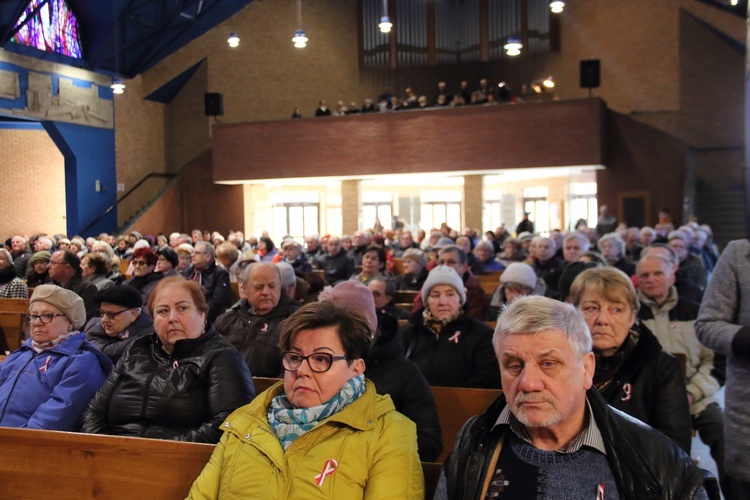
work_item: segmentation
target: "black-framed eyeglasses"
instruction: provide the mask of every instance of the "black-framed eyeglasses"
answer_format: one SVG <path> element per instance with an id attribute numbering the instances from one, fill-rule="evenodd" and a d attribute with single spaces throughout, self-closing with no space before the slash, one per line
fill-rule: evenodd
<path id="1" fill-rule="evenodd" d="M 348 360 L 348 356 L 335 356 L 329 353 L 321 352 L 315 353 L 305 356 L 293 351 L 285 351 L 281 356 L 282 365 L 285 370 L 290 371 L 297 371 L 301 365 L 303 361 L 307 360 L 308 365 L 313 372 L 320 373 L 327 372 L 331 367 L 334 361 L 343 360 Z"/>
<path id="2" fill-rule="evenodd" d="M 64 314 L 45 313 L 40 315 L 30 314 L 25 316 L 25 320 L 27 324 L 33 324 L 36 320 L 40 320 L 42 324 L 48 324 L 52 322 L 54 318 L 60 316 L 64 316 Z"/>
<path id="3" fill-rule="evenodd" d="M 117 316 L 123 313 L 132 309 L 133 308 L 129 309 L 125 309 L 117 312 L 112 312 L 100 310 L 99 311 L 100 316 L 103 318 L 115 319 Z"/>
<path id="4" fill-rule="evenodd" d="M 134 267 L 137 266 L 146 266 L 148 265 L 147 261 L 143 260 L 135 260 L 131 262 Z"/>

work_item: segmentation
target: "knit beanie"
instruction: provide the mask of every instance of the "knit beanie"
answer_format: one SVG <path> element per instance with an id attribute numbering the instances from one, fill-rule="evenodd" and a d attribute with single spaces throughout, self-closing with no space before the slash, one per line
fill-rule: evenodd
<path id="1" fill-rule="evenodd" d="M 421 290 L 421 295 L 422 299 L 426 304 L 426 300 L 429 295 L 431 288 L 437 285 L 447 285 L 453 287 L 458 293 L 460 297 L 460 302 L 462 306 L 466 301 L 466 294 L 463 281 L 456 271 L 451 267 L 443 265 L 444 266 L 437 266 L 430 271 L 425 281 Z"/>
<path id="2" fill-rule="evenodd" d="M 51 253 L 48 251 L 39 251 L 34 254 L 29 261 L 29 264 L 32 265 L 36 262 L 39 261 L 49 262 L 51 259 Z"/>
<path id="3" fill-rule="evenodd" d="M 84 325 L 86 318 L 86 312 L 83 299 L 74 292 L 51 284 L 44 284 L 36 287 L 30 301 L 30 306 L 38 301 L 45 302 L 57 308 L 73 325 L 76 329 L 80 329 Z"/>
<path id="4" fill-rule="evenodd" d="M 171 248 L 165 247 L 156 251 L 156 254 L 163 257 L 168 261 L 169 261 L 172 267 L 177 267 L 179 263 L 179 258 L 177 252 Z"/>
<path id="5" fill-rule="evenodd" d="M 527 264 L 519 262 L 513 262 L 503 271 L 499 281 L 504 284 L 512 282 L 517 283 L 533 290 L 537 283 L 537 277 L 533 268 Z"/>
<path id="6" fill-rule="evenodd" d="M 373 334 L 377 329 L 378 323 L 374 299 L 371 290 L 367 287 L 356 281 L 348 280 L 339 283 L 333 287 L 327 287 L 319 294 L 318 301 L 333 300 L 339 306 L 347 310 L 363 316 L 368 322 L 371 327 Z"/>

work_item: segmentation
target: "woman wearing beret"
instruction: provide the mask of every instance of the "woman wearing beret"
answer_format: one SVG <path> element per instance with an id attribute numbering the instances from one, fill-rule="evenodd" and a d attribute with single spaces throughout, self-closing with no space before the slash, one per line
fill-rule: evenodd
<path id="1" fill-rule="evenodd" d="M 28 288 L 34 288 L 40 285 L 50 283 L 49 271 L 48 266 L 51 259 L 51 253 L 48 251 L 41 251 L 34 254 L 29 261 L 29 267 L 26 275 Z"/>
<path id="2" fill-rule="evenodd" d="M 157 250 L 156 253 L 158 257 L 154 271 L 161 274 L 165 277 L 177 276 L 179 274 L 176 269 L 179 264 L 179 257 L 176 251 L 169 247 L 164 247 Z"/>
<path id="3" fill-rule="evenodd" d="M 490 388 L 500 388 L 499 366 L 491 344 L 493 331 L 488 325 L 470 316 L 461 308 L 467 299 L 463 282 L 454 269 L 448 266 L 436 266 L 429 274 L 422 288 L 422 293 L 426 306 L 413 313 L 401 330 L 406 350 L 405 356 L 416 363 L 431 386 Z"/>
<path id="4" fill-rule="evenodd" d="M 74 292 L 52 285 L 47 284 L 37 286 L 30 300 L 30 313 L 27 317 L 31 337 L 0 365 L 0 426 L 69 431 L 75 430 L 81 413 L 104 381 L 111 368 L 112 362 L 95 347 L 85 340 L 85 334 L 78 331 L 85 321 L 86 313 L 83 300 Z"/>
<path id="5" fill-rule="evenodd" d="M 84 413 L 82 431 L 89 433 L 142 437 L 193 442 L 216 443 L 221 436 L 220 424 L 235 409 L 250 402 L 255 394 L 251 373 L 238 351 L 206 322 L 208 307 L 200 284 L 178 277 L 171 277 L 162 279 L 152 293 L 148 304 L 154 323 L 154 333 L 132 340 L 113 370 Z"/>
<path id="6" fill-rule="evenodd" d="M 134 288 L 128 285 L 112 286 L 100 292 L 94 297 L 95 302 L 100 304 L 99 310 L 100 316 L 92 319 L 85 327 L 86 339 L 97 347 L 108 356 L 115 363 L 119 360 L 129 343 L 133 340 L 153 332 L 153 323 L 150 315 L 142 307 L 142 301 L 140 293 Z"/>

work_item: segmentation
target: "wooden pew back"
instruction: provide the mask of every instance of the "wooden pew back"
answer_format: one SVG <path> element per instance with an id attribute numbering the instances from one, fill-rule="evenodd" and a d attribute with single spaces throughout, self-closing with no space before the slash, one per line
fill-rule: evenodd
<path id="1" fill-rule="evenodd" d="M 24 317 L 29 311 L 29 299 L 14 299 L 4 298 L 0 300 L 0 353 L 7 351 L 12 351 L 20 347 L 24 339 L 25 324 Z"/>
<path id="2" fill-rule="evenodd" d="M 137 498 L 167 500 L 185 498 L 192 484 L 210 458 L 214 445 L 150 439 L 22 429 L 0 428 L 0 441 L 4 449 L 0 457 L 0 498 L 37 499 L 86 499 L 90 498 L 123 499 Z M 432 499 L 440 471 L 440 463 L 422 463 L 426 489 L 425 499 Z"/>

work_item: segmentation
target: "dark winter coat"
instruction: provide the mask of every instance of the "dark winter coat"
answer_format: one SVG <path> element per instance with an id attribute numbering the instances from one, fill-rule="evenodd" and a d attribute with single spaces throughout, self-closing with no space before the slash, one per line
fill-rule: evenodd
<path id="1" fill-rule="evenodd" d="M 113 338 L 107 335 L 101 324 L 101 318 L 94 318 L 85 326 L 86 339 L 98 348 L 111 359 L 113 363 L 117 363 L 131 341 L 135 339 L 149 334 L 153 332 L 153 322 L 151 316 L 144 310 L 139 315 L 126 329 Z"/>
<path id="2" fill-rule="evenodd" d="M 250 372 L 238 352 L 213 328 L 197 338 L 176 341 L 172 355 L 163 350 L 161 342 L 156 334 L 139 338 L 132 342 L 84 413 L 82 431 L 88 433 L 105 434 L 208 443 L 217 443 L 221 436 L 220 424 L 232 411 L 250 402 L 255 397 L 255 390 Z"/>

